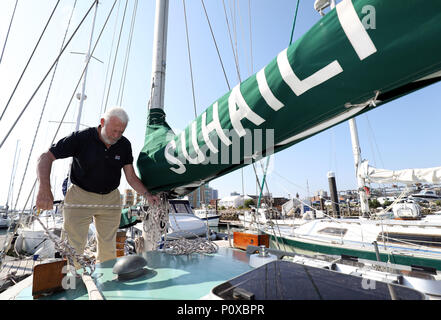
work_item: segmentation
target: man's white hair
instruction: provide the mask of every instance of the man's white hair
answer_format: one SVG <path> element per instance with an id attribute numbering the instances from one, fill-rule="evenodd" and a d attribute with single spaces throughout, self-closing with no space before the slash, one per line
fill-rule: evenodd
<path id="1" fill-rule="evenodd" d="M 129 120 L 129 118 L 125 110 L 121 107 L 114 107 L 110 109 L 101 117 L 106 121 L 107 121 L 112 117 L 116 117 L 121 120 L 124 124 L 128 124 Z"/>

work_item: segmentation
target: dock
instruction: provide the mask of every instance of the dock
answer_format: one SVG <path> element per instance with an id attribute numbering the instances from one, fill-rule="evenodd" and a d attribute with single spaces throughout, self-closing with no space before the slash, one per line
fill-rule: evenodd
<path id="1" fill-rule="evenodd" d="M 227 226 L 228 224 L 232 227 L 243 227 L 243 225 L 242 221 L 238 220 L 219 220 L 219 225 L 222 226 Z"/>
<path id="2" fill-rule="evenodd" d="M 20 260 L 9 256 L 5 256 L 5 259 L 1 267 L 0 272 L 0 292 L 5 290 L 9 287 L 29 276 L 33 273 L 33 267 L 41 263 L 41 261 L 30 259 L 24 259 Z"/>
<path id="3" fill-rule="evenodd" d="M 24 259 L 15 258 L 11 256 L 5 255 L 2 263 L 0 267 L 0 293 L 16 283 L 19 282 L 32 274 L 34 266 L 39 264 L 43 261 L 34 261 L 32 258 Z M 4 242 L 6 239 L 6 234 L 0 234 L 0 246 L 3 247 Z"/>

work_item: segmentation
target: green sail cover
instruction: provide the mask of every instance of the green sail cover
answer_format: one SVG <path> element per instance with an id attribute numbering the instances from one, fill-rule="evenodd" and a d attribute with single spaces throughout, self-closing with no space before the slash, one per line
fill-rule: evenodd
<path id="1" fill-rule="evenodd" d="M 140 154 L 137 163 L 143 183 L 153 192 L 168 191 L 172 194 L 185 194 L 201 184 L 230 172 L 270 154 L 287 148 L 311 136 L 380 105 L 440 80 L 441 60 L 441 0 L 424 1 L 344 0 L 318 22 L 302 37 L 281 53 L 261 71 L 246 80 L 215 102 L 180 134 L 174 135 L 165 121 L 165 114 L 160 110 L 151 110 L 146 134 L 145 145 Z"/>
<path id="2" fill-rule="evenodd" d="M 126 208 L 122 210 L 121 215 L 119 227 L 119 229 L 123 229 L 128 228 L 140 222 L 136 217 L 130 217 L 129 210 L 129 208 Z"/>

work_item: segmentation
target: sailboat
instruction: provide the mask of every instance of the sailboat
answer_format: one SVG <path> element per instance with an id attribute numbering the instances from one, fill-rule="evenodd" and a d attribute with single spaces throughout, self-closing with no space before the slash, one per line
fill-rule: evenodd
<path id="1" fill-rule="evenodd" d="M 422 216 L 418 205 L 414 203 L 400 202 L 397 198 L 390 207 L 393 211 L 394 217 L 390 219 L 382 219 L 381 214 L 373 216 L 369 220 L 369 208 L 364 187 L 369 183 L 402 183 L 406 184 L 421 183 L 437 184 L 441 181 L 441 167 L 418 169 L 390 170 L 378 169 L 369 165 L 368 160 L 361 161 L 360 148 L 358 144 L 358 137 L 355 120 L 351 127 L 355 164 L 359 190 L 362 216 L 358 219 L 328 217 L 324 219 L 314 219 L 295 228 L 282 226 L 278 234 L 272 234 L 270 227 L 262 227 L 263 232 L 271 235 L 273 241 L 282 243 L 292 250 L 298 249 L 329 254 L 342 254 L 355 257 L 374 260 L 378 258 L 374 249 L 378 242 L 380 260 L 406 265 L 441 270 L 441 219 L 436 215 Z"/>
<path id="2" fill-rule="evenodd" d="M 439 38 L 441 28 L 439 23 L 441 4 L 431 3 L 424 7 L 414 3 L 406 3 L 397 8 L 382 1 L 361 1 L 343 0 L 297 41 L 255 75 L 246 80 L 215 102 L 180 134 L 174 135 L 166 121 L 163 100 L 164 93 L 167 22 L 169 0 L 157 0 L 152 91 L 145 143 L 137 163 L 142 180 L 151 191 L 160 193 L 164 200 L 185 194 L 199 186 L 259 159 L 284 149 L 330 127 L 409 92 L 438 81 L 441 59 L 432 53 L 439 51 L 440 43 L 432 40 Z M 430 295 L 439 296 L 439 273 L 418 277 L 408 269 L 403 269 L 393 278 L 386 272 L 375 273 L 377 286 L 366 291 L 365 279 L 374 279 L 374 274 L 365 271 L 360 264 L 345 269 L 343 263 L 297 256 L 293 261 L 277 259 L 288 254 L 269 253 L 263 248 L 258 248 L 258 255 L 230 248 L 218 248 L 216 252 L 181 255 L 170 254 L 173 248 L 158 249 L 153 242 L 153 249 L 136 255 L 122 257 L 93 266 L 85 266 L 82 275 L 85 284 L 77 284 L 67 276 L 61 279 L 64 291 L 48 296 L 49 299 L 253 299 L 284 299 L 278 292 L 278 285 L 283 284 L 286 299 L 312 298 L 351 299 L 426 299 Z M 0 295 L 2 299 L 30 299 L 60 288 L 60 283 L 41 292 L 35 286 L 39 280 L 34 269 L 34 278 L 30 277 Z M 378 20 L 388 28 L 381 32 L 369 33 L 365 30 L 358 15 L 366 4 L 377 6 Z M 157 218 L 166 221 L 164 208 L 149 207 L 142 223 Z M 415 31 L 416 26 L 430 24 L 423 36 Z M 417 12 L 421 13 L 411 21 L 403 21 L 402 17 Z M 395 57 L 398 52 L 407 63 L 397 66 Z M 408 36 L 391 41 L 394 32 Z M 144 240 L 153 231 L 143 227 Z M 421 55 L 420 61 L 413 59 L 413 49 Z M 373 74 L 379 70 L 387 70 L 381 78 Z M 306 284 L 307 291 L 297 289 L 300 284 Z M 268 296 L 269 289 L 275 289 L 276 294 Z M 238 143 L 239 154 L 232 152 Z M 227 161 L 221 161 L 227 149 Z M 63 261 L 57 261 L 59 268 L 63 267 Z M 249 143 L 249 138 L 260 143 Z"/>
<path id="3" fill-rule="evenodd" d="M 0 212 L 0 229 L 7 228 L 11 225 L 12 221 L 11 220 L 7 215 L 6 213 Z"/>
<path id="4" fill-rule="evenodd" d="M 369 183 L 402 183 L 406 184 L 421 183 L 435 184 L 441 182 L 441 167 L 418 169 L 392 170 L 379 169 L 369 166 L 368 160 L 362 162 L 356 121 L 352 117 L 349 122 L 361 211 L 362 216 L 358 219 L 345 219 L 329 217 L 325 219 L 315 219 L 299 226 L 293 227 L 282 226 L 278 234 L 271 233 L 269 227 L 262 228 L 263 232 L 270 234 L 277 245 L 281 243 L 294 250 L 298 249 L 329 254 L 345 255 L 360 258 L 383 261 L 436 270 L 441 270 L 441 220 L 430 217 L 421 219 L 421 215 L 418 204 L 394 201 L 391 207 L 395 216 L 395 219 L 366 219 L 370 216 L 366 188 Z M 377 102 L 377 97 L 370 103 L 375 106 Z M 440 76 L 438 71 L 434 77 Z"/>

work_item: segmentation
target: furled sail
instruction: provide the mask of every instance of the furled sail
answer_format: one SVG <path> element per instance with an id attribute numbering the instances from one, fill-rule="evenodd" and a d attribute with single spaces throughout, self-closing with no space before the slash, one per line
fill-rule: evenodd
<path id="1" fill-rule="evenodd" d="M 368 160 L 362 161 L 361 167 L 359 171 L 359 175 L 364 178 L 366 182 L 377 183 L 381 184 L 384 183 L 401 183 L 409 185 L 416 183 L 423 183 L 436 184 L 441 183 L 441 167 L 428 168 L 395 170 L 379 169 L 369 166 Z"/>
<path id="2" fill-rule="evenodd" d="M 142 180 L 153 192 L 170 191 L 175 194 L 184 194 L 204 183 L 251 163 L 261 158 L 289 147 L 311 136 L 387 102 L 441 80 L 441 41 L 441 1 L 400 1 L 399 6 L 395 1 L 373 0 L 343 0 L 297 41 L 281 53 L 263 69 L 240 84 L 215 102 L 180 134 L 174 134 L 165 121 L 164 111 L 154 109 L 150 111 L 146 132 L 145 145 L 140 154 L 137 163 Z"/>

